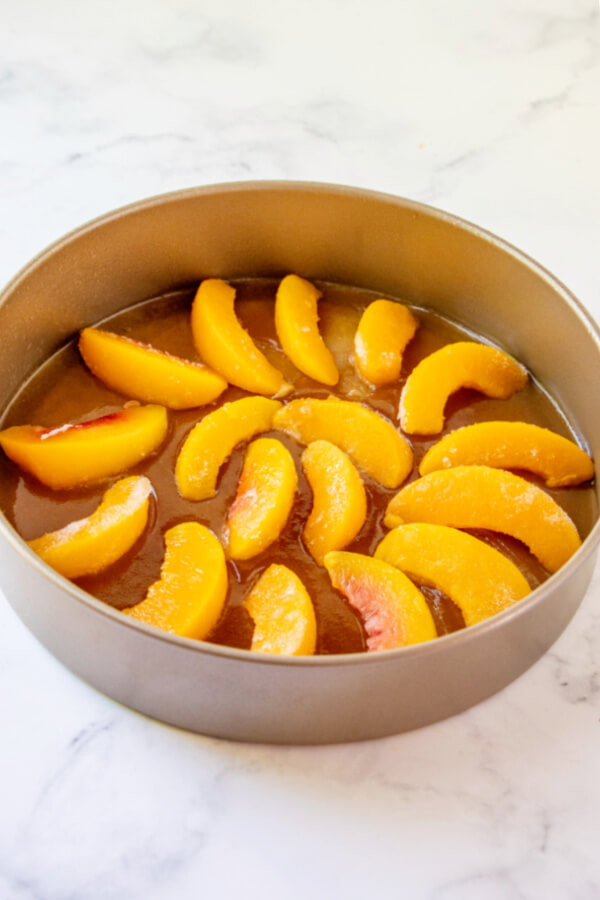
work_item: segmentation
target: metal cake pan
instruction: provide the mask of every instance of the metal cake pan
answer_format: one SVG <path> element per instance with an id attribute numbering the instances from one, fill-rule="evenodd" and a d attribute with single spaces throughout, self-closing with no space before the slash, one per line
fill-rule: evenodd
<path id="1" fill-rule="evenodd" d="M 569 291 L 542 267 L 500 239 L 454 216 L 410 201 L 358 189 L 306 183 L 260 182 L 211 186 L 159 196 L 106 215 L 60 240 L 29 264 L 0 294 L 0 332 L 4 338 L 0 369 L 0 410 L 4 410 L 22 383 L 51 354 L 80 329 L 137 302 L 208 277 L 279 276 L 290 273 L 367 288 L 439 311 L 505 347 L 526 365 L 561 406 L 597 461 L 600 451 L 600 422 L 595 395 L 588 387 L 600 379 L 600 338 L 597 326 Z M 206 734 L 240 740 L 285 743 L 321 743 L 365 739 L 413 729 L 457 713 L 500 690 L 532 665 L 556 640 L 580 604 L 592 574 L 600 531 L 597 522 L 579 550 L 561 570 L 516 606 L 483 623 L 422 645 L 382 653 L 300 658 L 269 657 L 172 636 L 131 621 L 56 574 L 38 558 L 2 516 L 0 523 L 0 583 L 10 603 L 31 632 L 73 672 L 117 701 L 166 722 Z"/>

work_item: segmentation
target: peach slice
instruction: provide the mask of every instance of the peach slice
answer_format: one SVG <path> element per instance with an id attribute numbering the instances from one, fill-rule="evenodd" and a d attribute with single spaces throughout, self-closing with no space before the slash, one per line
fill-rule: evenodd
<path id="1" fill-rule="evenodd" d="M 277 334 L 283 350 L 288 357 L 301 372 L 318 381 L 331 386 L 338 382 L 339 374 L 333 357 L 319 332 L 317 305 L 322 293 L 310 282 L 292 274 L 285 277 L 281 282 L 277 291 L 275 307 L 275 322 Z"/>
<path id="2" fill-rule="evenodd" d="M 14 426 L 0 432 L 0 445 L 8 457 L 44 484 L 55 490 L 73 488 L 123 472 L 143 460 L 161 444 L 167 433 L 167 413 L 164 407 L 156 405 L 130 407 L 96 419 L 78 424 L 68 424 L 51 428 L 36 426 Z"/>
<path id="3" fill-rule="evenodd" d="M 427 522 L 466 529 L 487 529 L 511 535 L 524 543 L 548 571 L 553 572 L 563 565 L 579 547 L 581 543 L 576 527 L 565 511 L 542 489 L 509 472 L 484 466 L 461 466 L 451 469 L 435 471 L 406 486 L 388 503 L 384 524 L 391 528 L 406 522 Z"/>
<path id="4" fill-rule="evenodd" d="M 292 655 L 310 655 L 315 652 L 316 642 L 316 621 L 314 609 L 311 599 L 302 582 L 296 574 L 285 566 L 272 564 L 265 570 L 244 601 L 244 605 L 254 622 L 254 631 L 250 650 L 266 653 Z"/>
<path id="5" fill-rule="evenodd" d="M 27 542 L 31 549 L 60 574 L 68 578 L 75 578 L 96 573 L 106 568 L 122 556 L 131 548 L 143 531 L 148 520 L 149 498 L 152 488 L 150 481 L 142 476 L 131 476 L 118 481 L 105 493 L 99 506 L 89 517 L 70 523 L 61 529 Z"/>
<path id="6" fill-rule="evenodd" d="M 271 429 L 273 416 L 282 404 L 276 400 L 256 396 L 248 397 L 227 403 L 205 416 L 188 434 L 178 456 L 175 469 L 175 477 L 179 492 L 185 499 L 198 501 L 215 496 L 217 480 L 220 468 L 230 455 L 236 445 L 253 437 L 257 434 Z"/>
<path id="7" fill-rule="evenodd" d="M 505 399 L 524 387 L 528 378 L 526 370 L 506 353 L 494 347 L 473 342 L 457 342 L 443 347 L 423 359 L 411 372 L 402 391 L 399 413 L 402 428 L 406 433 L 435 434 L 443 430 L 444 422 L 444 408 L 449 396 L 462 387 L 474 388 L 491 397 Z"/>
<path id="8" fill-rule="evenodd" d="M 368 651 L 389 650 L 430 640 L 436 637 L 436 628 L 424 596 L 403 572 L 383 560 L 360 554 L 343 551 L 332 551 L 326 555 L 324 562 L 334 588 L 343 593 L 352 607 L 361 615 L 367 638 Z"/>
<path id="9" fill-rule="evenodd" d="M 227 382 L 218 374 L 202 364 L 187 360 L 156 349 L 149 345 L 120 335 L 94 328 L 82 329 L 79 340 L 79 350 L 87 366 L 94 375 L 115 391 L 146 402 L 159 403 L 171 409 L 185 409 L 200 406 L 215 400 L 227 387 Z"/>
<path id="10" fill-rule="evenodd" d="M 302 465 L 313 494 L 313 507 L 304 527 L 303 538 L 309 551 L 318 564 L 322 566 L 324 557 L 330 551 L 343 549 L 354 539 L 364 524 L 367 508 L 365 489 L 359 474 L 347 455 L 332 443 L 322 440 L 311 442 L 302 455 Z"/>
<path id="11" fill-rule="evenodd" d="M 289 402 L 273 416 L 273 427 L 281 430 L 303 443 L 307 444 L 317 440 L 327 440 L 344 450 L 357 465 L 385 487 L 391 488 L 398 487 L 412 470 L 413 457 L 411 445 L 386 418 L 357 402 L 331 399 L 300 398 Z"/>
<path id="12" fill-rule="evenodd" d="M 235 289 L 221 279 L 206 279 L 200 284 L 192 306 L 191 324 L 195 346 L 203 360 L 230 383 L 250 392 L 267 395 L 283 394 L 290 387 L 284 381 L 282 373 L 272 365 L 257 347 L 248 333 L 242 326 L 234 311 Z"/>
<path id="13" fill-rule="evenodd" d="M 466 626 L 473 625 L 507 608 L 530 593 L 530 587 L 519 569 L 504 555 L 484 542 L 469 534 L 447 526 L 424 523 L 414 523 L 395 527 L 376 548 L 375 557 L 391 564 L 425 584 L 431 584 L 445 593 L 461 609 Z"/>
<path id="14" fill-rule="evenodd" d="M 165 534 L 165 555 L 159 579 L 149 589 L 144 600 L 135 606 L 122 610 L 125 614 L 139 621 L 178 635 L 202 640 L 207 637 L 219 620 L 225 604 L 228 586 L 225 556 L 219 541 L 209 529 L 197 522 L 184 522 L 169 529 Z"/>
<path id="15" fill-rule="evenodd" d="M 251 443 L 247 451 L 239 481 L 236 495 L 228 514 L 224 535 L 229 557 L 234 560 L 246 560 L 262 552 L 278 538 L 288 519 L 293 503 L 297 486 L 297 474 L 292 455 L 280 441 L 270 438 L 260 438 Z"/>
<path id="16" fill-rule="evenodd" d="M 587 454 L 572 441 L 545 428 L 521 422 L 491 421 L 462 427 L 445 436 L 426 453 L 421 462 L 419 469 L 421 476 L 439 469 L 465 465 L 483 465 L 500 468 L 529 470 L 544 479 L 547 485 L 552 488 L 575 485 L 593 478 L 594 474 L 593 462 Z"/>
<path id="17" fill-rule="evenodd" d="M 379 386 L 396 381 L 400 376 L 404 349 L 413 337 L 418 327 L 418 321 L 407 307 L 397 302 L 379 298 L 368 305 L 362 315 L 354 339 L 354 352 L 356 367 L 364 379 L 372 385 Z"/>

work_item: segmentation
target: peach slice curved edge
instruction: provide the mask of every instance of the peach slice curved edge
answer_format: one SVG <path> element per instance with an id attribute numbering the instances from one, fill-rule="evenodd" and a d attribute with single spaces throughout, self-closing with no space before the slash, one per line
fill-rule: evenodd
<path id="1" fill-rule="evenodd" d="M 398 487 L 411 472 L 413 461 L 412 448 L 408 442 L 386 418 L 356 402 L 330 398 L 326 399 L 300 398 L 291 401 L 276 412 L 273 418 L 273 427 L 283 431 L 302 443 L 308 444 L 317 440 L 327 440 L 346 452 L 356 465 L 384 486 L 390 488 Z"/>
<path id="2" fill-rule="evenodd" d="M 272 564 L 262 574 L 245 599 L 243 604 L 254 622 L 254 631 L 250 650 L 257 652 L 286 655 L 310 655 L 315 652 L 317 628 L 314 608 L 310 597 L 299 577 L 287 567 L 279 564 Z"/>
<path id="3" fill-rule="evenodd" d="M 568 560 L 581 544 L 576 527 L 565 511 L 543 490 L 520 477 L 506 471 L 484 466 L 460 466 L 430 473 L 406 486 L 388 504 L 383 524 L 390 528 L 409 522 L 426 522 L 466 529 L 485 529 L 504 533 L 522 541 L 549 572 L 554 572 Z"/>
<path id="4" fill-rule="evenodd" d="M 130 338 L 94 328 L 85 328 L 80 334 L 78 347 L 85 363 L 94 375 L 115 391 L 145 402 L 157 403 L 172 409 L 185 409 L 201 406 L 214 400 L 226 389 L 227 383 L 223 377 L 203 364 L 181 358 Z"/>
<path id="5" fill-rule="evenodd" d="M 442 591 L 461 609 L 466 626 L 473 625 L 507 608 L 530 593 L 528 582 L 514 563 L 498 551 L 472 535 L 447 526 L 427 523 L 413 523 L 396 527 L 381 541 L 375 552 L 375 558 L 388 562 L 424 584 L 430 584 Z"/>
<path id="6" fill-rule="evenodd" d="M 50 428 L 26 425 L 12 427 L 0 432 L 0 445 L 9 458 L 44 484 L 55 490 L 75 488 L 126 471 L 151 454 L 163 441 L 167 432 L 168 422 L 166 408 L 156 405 L 129 407 L 117 412 L 89 421 Z"/>
<path id="7" fill-rule="evenodd" d="M 460 388 L 473 388 L 493 398 L 505 399 L 524 387 L 528 379 L 527 371 L 510 356 L 499 349 L 483 344 L 462 341 L 444 346 L 423 359 L 411 372 L 404 386 L 400 400 L 399 413 L 402 430 L 410 434 L 435 434 L 442 431 L 444 424 L 444 409 L 449 396 Z"/>
<path id="8" fill-rule="evenodd" d="M 223 377 L 226 381 L 252 393 L 267 395 L 283 394 L 290 389 L 281 372 L 270 363 L 241 325 L 234 308 L 236 290 L 222 279 L 206 279 L 200 284 L 192 305 L 191 324 L 195 346 L 204 362 Z"/>
<path id="9" fill-rule="evenodd" d="M 273 416 L 282 405 L 279 401 L 259 396 L 232 401 L 209 413 L 189 432 L 178 454 L 175 469 L 175 478 L 179 492 L 186 499 L 199 501 L 215 496 L 219 471 L 237 444 L 250 439 L 257 434 L 271 429 Z"/>
<path id="10" fill-rule="evenodd" d="M 574 442 L 543 427 L 522 422 L 492 421 L 462 427 L 448 434 L 427 451 L 421 462 L 419 469 L 421 476 L 443 468 L 450 468 L 460 465 L 483 465 L 499 468 L 528 470 L 544 479 L 548 487 L 561 487 L 579 484 L 594 477 L 594 467 L 591 458 Z"/>
<path id="11" fill-rule="evenodd" d="M 356 553 L 344 551 L 332 551 L 325 556 L 324 564 L 329 574 L 333 587 L 340 591 L 361 617 L 367 638 L 367 650 L 372 651 L 395 649 L 433 639 L 437 635 L 434 621 L 424 596 L 403 572 L 383 560 Z"/>
<path id="12" fill-rule="evenodd" d="M 360 475 L 346 454 L 332 443 L 322 440 L 313 442 L 304 450 L 301 458 L 303 469 L 313 494 L 313 505 L 304 527 L 303 540 L 314 559 L 321 566 L 327 552 L 343 549 L 355 538 L 365 522 L 367 510 L 366 492 Z"/>
<path id="13" fill-rule="evenodd" d="M 178 635 L 198 639 L 206 638 L 217 623 L 222 613 L 227 595 L 228 583 L 224 552 L 216 536 L 207 527 L 195 522 L 185 522 L 170 528 L 165 534 L 165 556 L 158 581 L 151 585 L 144 600 L 132 607 L 124 609 L 123 613 L 136 620 Z"/>
<path id="14" fill-rule="evenodd" d="M 332 354 L 327 347 L 318 329 L 318 302 L 322 294 L 312 283 L 294 274 L 284 277 L 277 290 L 275 306 L 275 322 L 277 334 L 283 351 L 299 370 L 313 379 L 330 386 L 337 384 L 340 376 Z"/>
<path id="15" fill-rule="evenodd" d="M 236 496 L 230 508 L 224 532 L 224 540 L 229 558 L 236 560 L 247 560 L 262 552 L 278 538 L 287 521 L 294 501 L 298 480 L 295 465 L 291 454 L 281 442 L 272 438 L 260 438 L 249 444 L 239 481 Z"/>
<path id="16" fill-rule="evenodd" d="M 372 385 L 378 386 L 394 382 L 400 377 L 404 350 L 414 335 L 418 327 L 418 321 L 409 309 L 401 303 L 384 299 L 378 299 L 369 304 L 362 314 L 354 339 L 354 356 L 357 369 L 364 379 Z"/>
<path id="17" fill-rule="evenodd" d="M 131 476 L 118 481 L 105 493 L 99 506 L 89 517 L 69 523 L 57 531 L 48 533 L 28 542 L 29 547 L 61 575 L 68 578 L 76 578 L 102 571 L 126 553 L 135 543 L 144 530 L 148 519 L 149 499 L 152 489 L 150 481 L 143 476 Z"/>

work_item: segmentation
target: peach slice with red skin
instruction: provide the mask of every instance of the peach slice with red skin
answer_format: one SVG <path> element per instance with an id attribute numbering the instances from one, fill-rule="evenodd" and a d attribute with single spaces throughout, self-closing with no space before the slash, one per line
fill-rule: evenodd
<path id="1" fill-rule="evenodd" d="M 400 377 L 404 350 L 414 335 L 418 327 L 418 322 L 410 310 L 399 302 L 382 299 L 378 299 L 369 304 L 362 314 L 354 339 L 354 354 L 356 366 L 363 378 L 372 385 L 378 386 L 394 382 Z"/>
<path id="2" fill-rule="evenodd" d="M 229 382 L 252 393 L 267 395 L 283 394 L 291 388 L 284 380 L 282 373 L 268 361 L 242 326 L 236 315 L 234 307 L 236 292 L 234 288 L 221 279 L 206 279 L 200 285 L 192 305 L 191 324 L 195 346 L 204 362 Z"/>
<path id="3" fill-rule="evenodd" d="M 356 553 L 344 551 L 332 551 L 325 556 L 324 562 L 333 586 L 343 594 L 354 609 L 360 614 L 367 637 L 367 647 L 369 651 L 390 650 L 430 640 L 436 637 L 436 627 L 424 596 L 403 572 L 383 560 Z"/>
<path id="4" fill-rule="evenodd" d="M 55 490 L 75 488 L 126 471 L 151 454 L 164 441 L 168 426 L 167 413 L 164 407 L 155 405 L 129 407 L 117 412 L 86 422 L 49 428 L 28 425 L 12 427 L 0 432 L 0 445 L 9 458 L 44 484 Z"/>
<path id="5" fill-rule="evenodd" d="M 530 587 L 519 569 L 503 554 L 472 535 L 447 526 L 427 523 L 411 523 L 396 527 L 383 539 L 376 549 L 375 558 L 388 562 L 423 584 L 430 584 L 444 592 L 461 609 L 466 626 L 474 625 L 507 608 L 530 593 Z"/>
<path id="6" fill-rule="evenodd" d="M 277 334 L 283 351 L 299 370 L 313 379 L 330 386 L 337 384 L 340 376 L 333 357 L 319 332 L 317 306 L 322 293 L 309 281 L 292 274 L 285 277 L 278 287 L 275 306 L 275 322 Z"/>
<path id="7" fill-rule="evenodd" d="M 330 551 L 343 549 L 355 538 L 365 522 L 367 507 L 365 489 L 360 475 L 346 454 L 332 443 L 322 440 L 313 442 L 302 453 L 302 466 L 313 494 L 313 505 L 303 531 L 303 540 L 316 562 L 321 565 L 326 554 Z"/>
<path id="8" fill-rule="evenodd" d="M 44 535 L 28 542 L 29 547 L 61 575 L 71 579 L 99 572 L 111 565 L 131 548 L 142 533 L 147 523 L 150 497 L 152 486 L 148 479 L 142 476 L 130 476 L 115 483 L 104 495 L 100 504 L 94 512 L 86 518 L 72 522 L 58 530 Z"/>
<path id="9" fill-rule="evenodd" d="M 549 572 L 554 572 L 568 560 L 579 547 L 581 543 L 576 527 L 565 511 L 543 490 L 518 476 L 506 471 L 484 466 L 461 466 L 430 473 L 405 487 L 389 502 L 383 523 L 390 528 L 408 522 L 427 522 L 463 529 L 486 529 L 507 534 L 523 542 Z"/>
<path id="10" fill-rule="evenodd" d="M 497 348 L 474 342 L 457 342 L 443 347 L 421 360 L 409 375 L 402 391 L 399 412 L 402 429 L 408 434 L 435 434 L 441 432 L 444 426 L 444 408 L 450 395 L 461 388 L 473 388 L 493 398 L 505 399 L 524 387 L 528 379 L 527 371 L 510 356 Z"/>
<path id="11" fill-rule="evenodd" d="M 243 603 L 254 623 L 254 631 L 251 646 L 251 651 L 283 655 L 310 655 L 315 652 L 317 627 L 314 609 L 310 596 L 299 577 L 284 565 L 272 564 L 262 574 L 246 598 Z"/>
<path id="12" fill-rule="evenodd" d="M 277 540 L 288 519 L 293 503 L 297 486 L 297 472 L 291 454 L 280 441 L 270 438 L 259 438 L 249 445 L 240 477 L 236 495 L 228 514 L 224 535 L 229 557 L 234 560 L 247 560 L 260 553 Z"/>
<path id="13" fill-rule="evenodd" d="M 226 389 L 227 383 L 223 377 L 203 364 L 181 358 L 130 338 L 94 328 L 86 328 L 80 333 L 79 350 L 87 366 L 94 375 L 115 391 L 145 402 L 158 403 L 172 409 L 186 409 L 204 405 L 213 401 Z"/>
<path id="14" fill-rule="evenodd" d="M 242 398 L 225 404 L 207 415 L 193 428 L 184 441 L 176 461 L 175 476 L 179 492 L 186 499 L 199 501 L 215 496 L 217 479 L 221 467 L 229 457 L 237 444 L 250 439 L 257 434 L 271 429 L 274 414 L 282 405 L 279 401 L 259 396 Z"/>
<path id="15" fill-rule="evenodd" d="M 172 633 L 190 638 L 203 639 L 207 637 L 218 622 L 224 608 L 228 586 L 226 564 L 223 548 L 214 534 L 207 527 L 195 522 L 184 522 L 169 529 L 165 534 L 165 556 L 158 581 L 151 585 L 144 600 L 132 607 L 122 610 L 125 614 L 136 620 Z"/>
<path id="16" fill-rule="evenodd" d="M 384 486 L 390 488 L 398 487 L 412 470 L 413 455 L 411 446 L 389 421 L 381 415 L 357 402 L 331 398 L 325 399 L 301 398 L 290 401 L 273 416 L 273 427 L 283 431 L 302 443 L 310 443 L 317 440 L 329 441 L 347 453 L 356 465 Z"/>
<path id="17" fill-rule="evenodd" d="M 443 468 L 450 468 L 460 465 L 484 465 L 496 468 L 529 470 L 543 479 L 550 488 L 577 485 L 594 477 L 593 463 L 588 455 L 574 442 L 543 427 L 522 422 L 490 421 L 462 427 L 448 434 L 427 451 L 421 462 L 419 469 L 421 476 Z"/>

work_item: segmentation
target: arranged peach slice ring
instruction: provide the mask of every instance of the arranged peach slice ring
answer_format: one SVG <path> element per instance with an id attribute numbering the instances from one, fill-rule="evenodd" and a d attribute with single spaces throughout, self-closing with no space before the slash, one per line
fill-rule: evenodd
<path id="1" fill-rule="evenodd" d="M 310 443 L 302 455 L 302 466 L 313 494 L 313 507 L 304 527 L 303 539 L 309 551 L 317 563 L 321 565 L 326 554 L 331 551 L 343 549 L 355 538 L 365 522 L 367 509 L 365 489 L 360 475 L 346 454 L 332 443 L 322 440 Z"/>
<path id="2" fill-rule="evenodd" d="M 354 609 L 360 614 L 367 638 L 367 650 L 374 651 L 394 649 L 430 640 L 436 637 L 436 628 L 425 598 L 408 577 L 397 568 L 382 560 L 360 554 L 343 551 L 332 551 L 326 555 L 324 562 L 333 586 L 343 594 Z"/>
<path id="3" fill-rule="evenodd" d="M 250 650 L 258 652 L 287 655 L 310 655 L 315 652 L 317 627 L 314 609 L 310 596 L 299 577 L 284 565 L 272 564 L 265 570 L 244 601 L 244 605 L 254 622 L 254 631 Z"/>
<path id="4" fill-rule="evenodd" d="M 282 394 L 289 389 L 280 371 L 272 365 L 258 348 L 237 317 L 234 309 L 235 289 L 221 279 L 206 279 L 200 285 L 192 305 L 191 324 L 195 346 L 205 363 L 225 378 L 228 382 L 253 393 L 268 395 Z"/>
<path id="5" fill-rule="evenodd" d="M 541 477 L 549 487 L 554 488 L 579 484 L 594 477 L 593 461 L 575 442 L 542 427 L 522 422 L 490 421 L 462 427 L 445 436 L 426 453 L 421 462 L 419 469 L 421 475 L 444 468 L 450 468 L 460 465 L 483 465 L 499 468 L 528 470 Z"/>
<path id="6" fill-rule="evenodd" d="M 170 528 L 165 534 L 165 555 L 159 579 L 149 589 L 144 600 L 138 604 L 122 611 L 133 619 L 178 635 L 199 639 L 206 638 L 217 623 L 224 608 L 228 586 L 225 556 L 219 541 L 209 529 L 197 522 L 185 522 Z"/>
<path id="7" fill-rule="evenodd" d="M 132 407 L 86 422 L 49 428 L 28 425 L 12 427 L 0 432 L 0 445 L 9 458 L 44 484 L 55 490 L 75 488 L 126 471 L 151 454 L 164 441 L 168 426 L 167 413 L 164 407 L 156 405 Z"/>
<path id="8" fill-rule="evenodd" d="M 278 287 L 275 306 L 275 322 L 277 334 L 283 351 L 299 370 L 313 379 L 330 386 L 337 384 L 340 376 L 333 357 L 319 332 L 317 306 L 322 294 L 314 285 L 294 274 L 285 277 Z"/>
<path id="9" fill-rule="evenodd" d="M 248 447 L 235 498 L 229 511 L 224 534 L 228 555 L 232 560 L 247 560 L 260 553 L 277 540 L 287 521 L 294 501 L 297 485 L 297 472 L 291 454 L 280 441 L 270 438 L 259 438 Z"/>
<path id="10" fill-rule="evenodd" d="M 473 342 L 457 342 L 443 347 L 423 359 L 411 372 L 402 390 L 399 413 L 402 429 L 408 434 L 435 434 L 442 431 L 444 424 L 444 409 L 449 396 L 460 388 L 473 388 L 493 398 L 505 399 L 524 387 L 528 379 L 527 371 L 510 356 L 497 348 Z"/>
<path id="11" fill-rule="evenodd" d="M 302 443 L 307 444 L 317 440 L 327 440 L 346 452 L 356 465 L 384 486 L 390 488 L 398 487 L 411 472 L 413 461 L 412 448 L 408 442 L 386 418 L 357 402 L 331 399 L 300 398 L 289 402 L 273 416 L 273 427 L 283 431 Z"/>
<path id="12" fill-rule="evenodd" d="M 354 354 L 356 366 L 363 378 L 372 385 L 378 386 L 394 382 L 400 377 L 404 350 L 414 335 L 418 327 L 418 321 L 407 307 L 397 302 L 384 299 L 378 299 L 369 304 L 362 314 L 354 339 Z"/>
<path id="13" fill-rule="evenodd" d="M 429 584 L 442 591 L 461 609 L 466 626 L 473 625 L 507 608 L 530 593 L 530 587 L 521 572 L 507 557 L 484 542 L 469 534 L 447 526 L 427 523 L 414 523 L 397 526 L 384 538 L 377 548 L 374 556 L 395 566 L 424 584 Z"/>
<path id="14" fill-rule="evenodd" d="M 251 438 L 260 433 L 271 429 L 273 416 L 282 404 L 278 401 L 263 397 L 247 397 L 227 403 L 204 417 L 187 436 L 176 461 L 175 476 L 179 492 L 185 499 L 199 501 L 215 496 L 217 480 L 220 468 L 228 458 L 236 445 Z"/>
<path id="15" fill-rule="evenodd" d="M 172 409 L 185 409 L 200 406 L 213 401 L 226 389 L 228 383 L 219 374 L 202 364 L 180 358 L 124 336 L 93 328 L 86 328 L 81 332 L 78 346 L 85 363 L 94 375 L 115 391 L 145 402 L 158 403 Z"/>
<path id="16" fill-rule="evenodd" d="M 100 504 L 94 512 L 86 518 L 72 522 L 59 530 L 44 535 L 28 542 L 29 547 L 49 565 L 66 578 L 76 578 L 102 571 L 126 553 L 134 544 L 145 528 L 148 519 L 149 499 L 152 489 L 150 481 L 142 476 L 130 476 L 115 483 L 104 495 Z"/>
<path id="17" fill-rule="evenodd" d="M 565 563 L 579 547 L 581 543 L 576 527 L 565 511 L 542 489 L 509 472 L 484 466 L 460 466 L 455 468 L 433 472 L 406 486 L 388 503 L 384 523 L 389 528 L 408 522 L 427 522 L 467 529 L 486 529 L 507 534 L 522 541 L 549 572 L 554 572 Z"/>

